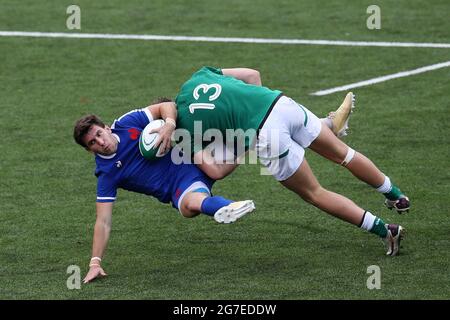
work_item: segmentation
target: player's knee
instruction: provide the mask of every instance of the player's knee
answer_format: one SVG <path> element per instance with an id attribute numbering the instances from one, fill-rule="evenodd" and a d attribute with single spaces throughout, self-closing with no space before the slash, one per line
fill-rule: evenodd
<path id="1" fill-rule="evenodd" d="M 199 214 L 194 211 L 187 209 L 183 209 L 180 211 L 183 217 L 188 218 L 192 218 Z"/>
<path id="2" fill-rule="evenodd" d="M 356 153 L 357 152 L 353 149 L 349 147 L 348 146 L 347 152 L 344 159 L 342 160 L 340 164 L 345 167 L 351 162 L 354 157 Z"/>
<path id="3" fill-rule="evenodd" d="M 199 214 L 197 206 L 193 204 L 193 203 L 189 201 L 186 201 L 182 204 L 180 212 L 184 218 L 192 218 Z"/>

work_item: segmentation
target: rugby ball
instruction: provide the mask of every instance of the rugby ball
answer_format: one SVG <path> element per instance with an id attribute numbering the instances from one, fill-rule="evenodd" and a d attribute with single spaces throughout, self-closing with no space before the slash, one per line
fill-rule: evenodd
<path id="1" fill-rule="evenodd" d="M 139 148 L 141 155 L 145 158 L 149 160 L 154 160 L 165 155 L 168 151 L 163 154 L 159 153 L 159 147 L 157 150 L 154 146 L 159 137 L 159 133 L 155 132 L 154 133 L 150 133 L 152 130 L 164 126 L 165 121 L 161 119 L 157 119 L 152 121 L 143 129 L 139 138 Z"/>

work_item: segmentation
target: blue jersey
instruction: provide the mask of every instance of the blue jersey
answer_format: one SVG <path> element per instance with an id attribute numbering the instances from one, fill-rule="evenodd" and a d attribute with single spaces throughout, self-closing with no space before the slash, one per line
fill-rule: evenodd
<path id="1" fill-rule="evenodd" d="M 164 157 L 154 161 L 148 161 L 140 154 L 138 144 L 140 133 L 153 118 L 148 108 L 131 111 L 114 121 L 111 126 L 112 134 L 118 140 L 117 153 L 107 156 L 97 154 L 95 174 L 98 178 L 97 187 L 97 202 L 112 202 L 116 200 L 117 190 L 119 188 L 152 196 L 165 203 L 172 202 L 173 206 L 178 208 L 178 200 L 185 190 L 196 182 L 202 182 L 210 189 L 214 181 L 209 178 L 195 164 L 174 164 L 171 160 L 171 152 L 167 153 Z"/>

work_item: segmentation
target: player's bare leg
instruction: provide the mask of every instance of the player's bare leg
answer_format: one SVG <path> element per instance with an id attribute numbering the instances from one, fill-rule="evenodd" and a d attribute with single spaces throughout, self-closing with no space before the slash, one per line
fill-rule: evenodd
<path id="1" fill-rule="evenodd" d="M 383 223 L 384 221 L 358 206 L 351 200 L 339 194 L 330 191 L 322 187 L 317 180 L 305 159 L 304 159 L 298 170 L 291 177 L 286 180 L 281 182 L 285 187 L 298 194 L 301 198 L 322 210 L 334 216 L 371 232 L 379 236 L 383 241 L 387 248 L 386 255 L 394 256 L 399 254 L 400 243 L 403 238 L 405 230 L 400 225 Z"/>
<path id="2" fill-rule="evenodd" d="M 200 214 L 201 212 L 201 205 L 204 199 L 205 199 L 209 196 L 207 193 L 199 192 L 189 192 L 183 199 L 180 205 L 180 211 L 183 216 L 187 218 L 192 218 Z"/>
<path id="3" fill-rule="evenodd" d="M 318 137 L 312 143 L 309 148 L 328 159 L 334 162 L 345 166 L 354 176 L 375 188 L 386 196 L 386 205 L 391 208 L 395 208 L 400 213 L 409 210 L 410 205 L 409 200 L 396 186 L 391 184 L 389 178 L 384 175 L 372 161 L 362 154 L 353 150 L 340 140 L 335 135 L 326 125 L 322 124 L 322 129 Z"/>
<path id="4" fill-rule="evenodd" d="M 359 207 L 351 200 L 339 194 L 329 191 L 321 186 L 313 173 L 306 159 L 303 159 L 303 161 L 299 168 L 291 177 L 286 180 L 281 182 L 287 188 L 296 193 L 304 200 L 324 211 L 332 215 L 355 225 L 360 224 L 365 210 Z"/>
<path id="5" fill-rule="evenodd" d="M 319 135 L 312 143 L 309 148 L 326 158 L 340 165 L 344 160 L 348 152 L 349 148 L 344 142 L 337 138 L 331 130 L 326 126 L 322 124 L 322 129 Z M 363 181 L 374 187 L 380 186 L 384 180 L 384 175 L 369 159 L 359 152 L 356 151 L 352 159 L 346 166 L 349 171 L 358 178 Z"/>
<path id="6" fill-rule="evenodd" d="M 409 198 L 401 192 L 399 188 L 391 183 L 389 177 L 385 176 L 382 183 L 376 185 L 376 176 L 373 176 L 374 180 L 374 184 L 367 180 L 366 180 L 368 176 L 362 176 L 357 173 L 365 172 L 364 166 L 371 162 L 371 166 L 373 169 L 373 163 L 363 155 L 359 153 L 355 153 L 352 149 L 348 149 L 346 156 L 350 157 L 342 159 L 353 161 L 354 158 L 363 158 L 363 167 L 353 164 L 346 163 L 349 161 L 344 161 L 343 165 L 347 167 L 353 174 L 363 181 L 366 182 L 376 188 L 379 192 L 384 194 L 386 198 L 385 203 L 386 207 L 390 209 L 396 209 L 398 213 L 406 212 L 409 211 L 410 205 Z M 321 121 L 326 126 L 339 138 L 347 135 L 348 123 L 350 115 L 355 107 L 355 97 L 352 92 L 349 92 L 340 106 L 335 112 L 330 112 L 327 118 L 322 118 Z M 368 175 L 374 174 L 374 170 Z M 362 162 L 357 160 L 356 162 Z"/>

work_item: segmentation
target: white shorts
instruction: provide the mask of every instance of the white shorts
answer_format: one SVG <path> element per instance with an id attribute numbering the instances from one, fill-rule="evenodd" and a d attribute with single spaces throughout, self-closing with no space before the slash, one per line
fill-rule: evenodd
<path id="1" fill-rule="evenodd" d="M 278 181 L 284 181 L 293 175 L 300 166 L 304 158 L 305 150 L 317 137 L 321 130 L 321 122 L 319 118 L 306 108 L 290 98 L 283 96 L 277 101 L 260 131 L 256 143 L 256 150 L 260 161 Z"/>

